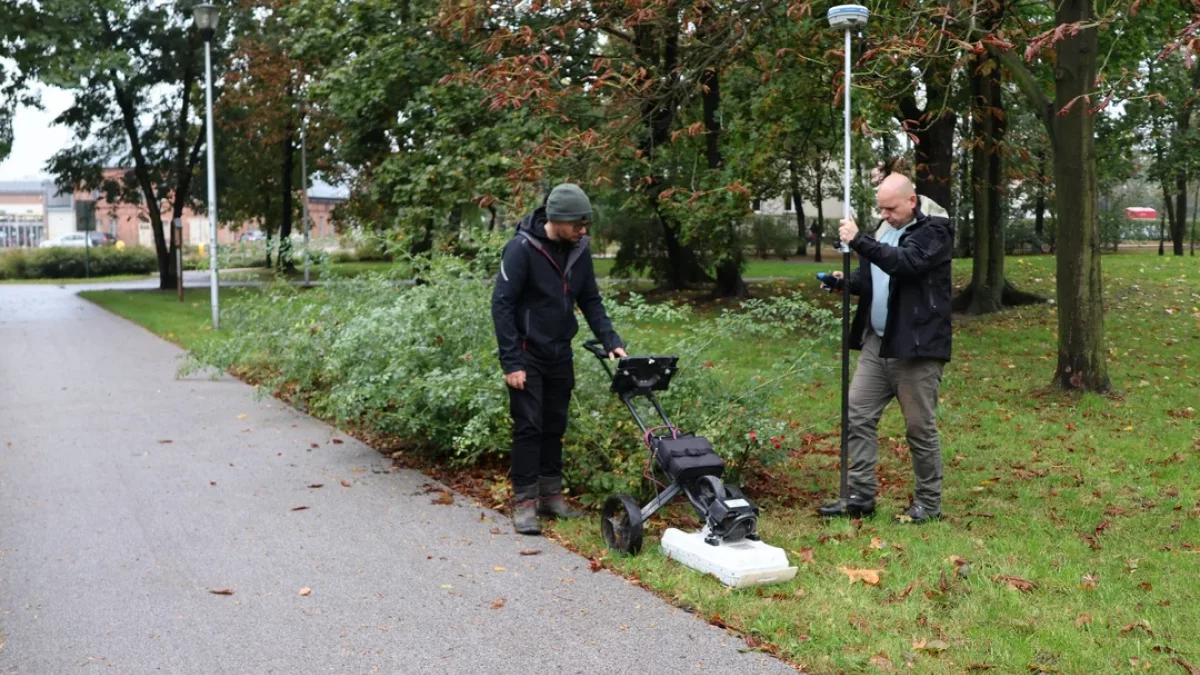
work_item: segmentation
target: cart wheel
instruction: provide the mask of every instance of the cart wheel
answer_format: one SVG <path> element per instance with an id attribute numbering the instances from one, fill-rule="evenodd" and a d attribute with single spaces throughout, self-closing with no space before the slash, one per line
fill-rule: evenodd
<path id="1" fill-rule="evenodd" d="M 629 555 L 637 555 L 640 551 L 643 541 L 643 527 L 641 519 L 641 509 L 635 500 L 627 495 L 612 495 L 606 499 L 602 511 L 601 527 L 603 536 L 608 548 Z"/>

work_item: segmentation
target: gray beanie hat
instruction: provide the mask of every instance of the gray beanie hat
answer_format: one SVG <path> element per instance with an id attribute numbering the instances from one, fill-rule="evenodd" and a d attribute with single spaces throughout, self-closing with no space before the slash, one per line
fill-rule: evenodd
<path id="1" fill-rule="evenodd" d="M 551 221 L 562 222 L 572 222 L 589 219 L 593 216 L 589 199 L 579 186 L 569 183 L 565 183 L 557 186 L 550 192 L 546 205 L 547 218 Z"/>

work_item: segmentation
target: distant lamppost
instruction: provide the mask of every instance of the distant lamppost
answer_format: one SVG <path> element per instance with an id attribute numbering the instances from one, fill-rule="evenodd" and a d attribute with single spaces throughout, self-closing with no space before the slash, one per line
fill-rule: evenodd
<path id="1" fill-rule="evenodd" d="M 219 305 L 217 239 L 217 207 L 215 183 L 212 87 L 211 44 L 218 24 L 219 8 L 212 4 L 205 3 L 194 6 L 193 11 L 196 26 L 200 31 L 205 43 L 206 111 L 207 179 L 209 229 L 210 233 L 210 273 L 212 320 L 213 330 L 219 330 Z"/>

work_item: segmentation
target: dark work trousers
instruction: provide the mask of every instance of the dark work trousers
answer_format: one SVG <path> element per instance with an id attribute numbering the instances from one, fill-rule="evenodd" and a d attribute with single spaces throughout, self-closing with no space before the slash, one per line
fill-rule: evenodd
<path id="1" fill-rule="evenodd" d="M 878 461 L 877 425 L 887 404 L 894 399 L 898 400 L 906 423 L 907 435 L 915 478 L 914 501 L 932 515 L 940 514 L 943 471 L 941 446 L 936 423 L 936 411 L 944 363 L 934 359 L 895 359 L 879 357 L 881 339 L 869 328 L 849 391 L 849 425 L 847 441 L 849 458 L 848 487 L 850 493 L 873 498 L 877 491 L 876 469 Z"/>
<path id="2" fill-rule="evenodd" d="M 524 390 L 519 390 L 509 387 L 510 411 L 513 422 L 513 439 L 510 476 L 517 499 L 536 498 L 538 478 L 560 478 L 562 474 L 562 457 L 563 437 L 567 428 L 569 403 L 575 382 L 573 361 L 556 364 L 525 364 L 526 378 Z"/>

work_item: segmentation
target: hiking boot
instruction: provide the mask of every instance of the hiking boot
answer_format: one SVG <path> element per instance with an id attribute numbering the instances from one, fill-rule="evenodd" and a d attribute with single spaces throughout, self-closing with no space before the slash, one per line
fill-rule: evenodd
<path id="1" fill-rule="evenodd" d="M 537 514 L 542 516 L 559 519 L 572 519 L 582 517 L 582 513 L 570 508 L 566 503 L 562 493 L 562 481 L 560 477 L 554 478 L 543 477 L 539 481 L 539 497 L 537 507 Z"/>
<path id="2" fill-rule="evenodd" d="M 901 514 L 897 514 L 894 518 L 894 522 L 908 524 L 920 524 L 935 520 L 939 520 L 941 516 L 940 512 L 936 513 L 929 513 L 924 507 L 914 504 L 907 509 Z"/>
<path id="3" fill-rule="evenodd" d="M 851 493 L 847 499 L 838 501 L 818 508 L 818 514 L 826 518 L 839 517 L 858 517 L 874 515 L 875 507 L 875 502 L 873 498 Z"/>
<path id="4" fill-rule="evenodd" d="M 541 535 L 541 527 L 537 519 L 537 509 L 538 505 L 536 484 L 531 486 L 514 486 L 514 498 L 512 516 L 514 527 L 518 533 L 530 535 Z"/>

